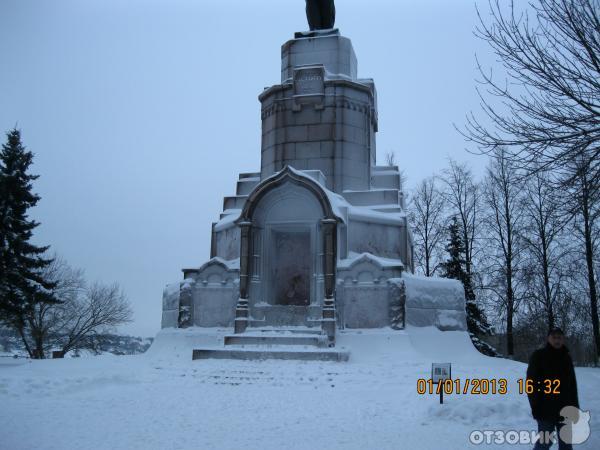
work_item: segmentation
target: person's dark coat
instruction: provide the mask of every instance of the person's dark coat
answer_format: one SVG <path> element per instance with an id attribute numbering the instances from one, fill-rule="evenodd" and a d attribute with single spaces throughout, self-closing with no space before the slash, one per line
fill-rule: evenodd
<path id="1" fill-rule="evenodd" d="M 527 378 L 533 380 L 533 392 L 528 397 L 533 417 L 537 420 L 543 420 L 560 422 L 560 410 L 565 406 L 572 406 L 579 407 L 576 379 L 572 361 L 568 349 L 564 346 L 557 350 L 548 343 L 544 348 L 538 349 L 532 354 L 527 371 Z M 559 393 L 545 393 L 545 380 L 560 380 Z"/>

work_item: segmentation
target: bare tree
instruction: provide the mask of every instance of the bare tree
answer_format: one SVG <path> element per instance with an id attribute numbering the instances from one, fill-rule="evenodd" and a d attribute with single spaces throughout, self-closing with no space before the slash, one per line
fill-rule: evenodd
<path id="1" fill-rule="evenodd" d="M 521 234 L 526 250 L 528 262 L 525 269 L 525 276 L 528 286 L 527 298 L 539 304 L 542 308 L 549 329 L 555 326 L 557 309 L 564 290 L 563 282 L 567 274 L 565 261 L 571 251 L 571 246 L 567 245 L 563 232 L 567 222 L 564 212 L 561 208 L 560 194 L 550 181 L 551 175 L 548 171 L 535 171 L 527 180 L 523 187 L 524 198 L 522 211 L 524 222 L 524 227 Z"/>
<path id="2" fill-rule="evenodd" d="M 488 43 L 503 65 L 508 80 L 504 82 L 493 77 L 492 73 L 479 66 L 481 82 L 487 89 L 487 96 L 480 92 L 483 110 L 492 125 L 484 124 L 473 113 L 468 117 L 465 136 L 487 153 L 504 146 L 512 159 L 528 169 L 558 167 L 582 155 L 589 165 L 590 182 L 598 183 L 600 179 L 600 7 L 598 0 L 536 0 L 529 3 L 533 18 L 526 12 L 517 12 L 512 0 L 507 11 L 498 0 L 489 0 L 491 25 L 481 15 L 477 35 Z"/>
<path id="3" fill-rule="evenodd" d="M 396 157 L 395 152 L 391 151 L 389 152 L 387 152 L 385 157 L 386 159 L 386 165 L 389 166 L 395 166 L 396 164 Z"/>
<path id="4" fill-rule="evenodd" d="M 441 179 L 445 186 L 443 192 L 444 198 L 450 210 L 450 215 L 457 217 L 461 230 L 463 242 L 465 249 L 465 269 L 468 276 L 472 278 L 473 272 L 473 268 L 474 244 L 478 230 L 477 226 L 480 212 L 480 195 L 479 188 L 473 179 L 472 172 L 466 164 L 457 162 L 450 159 L 448 168 L 444 170 Z"/>
<path id="5" fill-rule="evenodd" d="M 430 177 L 421 181 L 413 193 L 411 203 L 409 207 L 409 212 L 413 227 L 415 246 L 415 256 L 417 264 L 421 267 L 425 276 L 433 276 L 436 272 L 441 261 L 439 255 L 443 251 L 446 228 L 445 219 L 445 203 L 444 198 L 437 186 L 436 177 Z"/>
<path id="6" fill-rule="evenodd" d="M 572 200 L 566 209 L 573 215 L 574 219 L 573 223 L 582 244 L 587 276 L 587 284 L 590 307 L 589 319 L 591 320 L 597 360 L 600 361 L 600 328 L 598 312 L 598 295 L 597 284 L 598 276 L 596 268 L 599 265 L 597 259 L 600 236 L 599 224 L 600 220 L 600 185 L 593 182 L 589 162 L 580 155 L 565 166 L 564 171 L 571 170 L 572 176 L 566 184 Z"/>
<path id="7" fill-rule="evenodd" d="M 491 328 L 487 320 L 486 313 L 481 304 L 482 296 L 476 294 L 476 289 L 481 292 L 481 280 L 479 275 L 474 272 L 474 259 L 476 251 L 475 244 L 480 232 L 481 198 L 480 187 L 475 181 L 471 171 L 466 164 L 457 162 L 451 159 L 448 167 L 442 173 L 441 179 L 444 187 L 443 194 L 447 207 L 448 216 L 452 218 L 452 228 L 454 228 L 454 217 L 458 228 L 457 232 L 460 236 L 464 265 L 464 276 L 459 277 L 464 284 L 467 316 L 467 323 L 478 324 L 476 328 L 471 326 L 469 330 L 474 344 L 482 351 L 486 351 L 483 347 L 489 347 L 479 340 L 481 336 L 491 334 Z"/>
<path id="8" fill-rule="evenodd" d="M 129 303 L 118 284 L 105 285 L 98 283 L 94 283 L 86 289 L 85 294 L 73 302 L 66 303 L 62 309 L 62 315 L 57 335 L 63 354 L 75 349 L 89 349 L 94 350 L 97 344 L 96 336 L 101 332 L 121 324 L 131 321 L 132 313 Z"/>
<path id="9" fill-rule="evenodd" d="M 53 292 L 54 296 L 61 303 L 51 302 L 34 302 L 24 315 L 24 321 L 23 326 L 19 331 L 20 336 L 27 351 L 31 358 L 40 359 L 45 358 L 47 352 L 53 345 L 56 324 L 59 320 L 60 312 L 66 304 L 74 302 L 85 288 L 85 282 L 83 276 L 83 271 L 73 269 L 61 258 L 55 255 L 49 265 L 42 270 L 42 275 L 55 285 Z"/>
<path id="10" fill-rule="evenodd" d="M 500 278 L 499 282 L 493 283 L 489 287 L 493 288 L 498 300 L 501 305 L 506 321 L 507 354 L 514 357 L 513 319 L 519 300 L 515 294 L 516 289 L 516 277 L 521 249 L 519 235 L 522 224 L 521 207 L 520 203 L 522 184 L 517 170 L 507 157 L 504 151 L 501 147 L 496 152 L 487 169 L 483 198 L 487 208 L 488 213 L 485 221 L 489 231 L 487 235 L 491 251 L 488 258 L 493 264 L 488 264 L 488 268 L 492 268 L 491 275 L 491 280 Z"/>
<path id="11" fill-rule="evenodd" d="M 481 81 L 488 92 L 480 94 L 483 111 L 488 123 L 484 123 L 472 114 L 468 117 L 464 135 L 486 153 L 505 147 L 510 158 L 528 172 L 553 169 L 562 175 L 562 184 L 575 192 L 579 213 L 574 216 L 583 237 L 586 261 L 591 320 L 597 359 L 600 359 L 600 331 L 594 250 L 594 194 L 600 186 L 600 4 L 598 0 L 536 0 L 529 3 L 531 15 L 527 12 L 518 13 L 512 1 L 508 9 L 504 9 L 498 0 L 489 0 L 491 24 L 487 24 L 481 15 L 477 34 L 488 43 L 503 65 L 507 78 L 506 82 L 499 81 L 480 66 Z"/>
<path id="12" fill-rule="evenodd" d="M 107 285 L 96 283 L 89 286 L 85 282 L 83 270 L 71 268 L 61 257 L 54 257 L 52 264 L 44 269 L 44 276 L 56 284 L 54 295 L 61 303 L 48 303 L 40 302 L 27 311 L 25 323 L 21 335 L 23 343 L 31 358 L 40 359 L 45 358 L 51 349 L 58 350 L 63 353 L 76 349 L 94 349 L 97 344 L 96 336 L 112 327 L 130 321 L 132 313 L 129 303 L 117 284 Z"/>

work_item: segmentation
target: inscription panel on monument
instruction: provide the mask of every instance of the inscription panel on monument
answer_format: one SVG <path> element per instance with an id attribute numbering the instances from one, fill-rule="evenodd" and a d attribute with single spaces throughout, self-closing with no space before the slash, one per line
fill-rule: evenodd
<path id="1" fill-rule="evenodd" d="M 324 95 L 324 70 L 323 66 L 313 66 L 309 67 L 298 68 L 294 69 L 294 96 Z"/>

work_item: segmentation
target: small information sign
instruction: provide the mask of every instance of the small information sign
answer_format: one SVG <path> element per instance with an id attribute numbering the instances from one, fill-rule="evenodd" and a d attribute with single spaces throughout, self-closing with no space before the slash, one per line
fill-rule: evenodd
<path id="1" fill-rule="evenodd" d="M 438 383 L 438 388 L 440 395 L 440 404 L 443 404 L 443 393 L 444 389 L 443 384 L 446 380 L 451 380 L 451 363 L 432 363 L 431 378 L 433 383 Z"/>

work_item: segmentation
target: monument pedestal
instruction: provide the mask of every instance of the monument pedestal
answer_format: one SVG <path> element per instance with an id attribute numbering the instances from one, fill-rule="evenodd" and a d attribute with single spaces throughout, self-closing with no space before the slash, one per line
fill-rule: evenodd
<path id="1" fill-rule="evenodd" d="M 305 354 L 291 351 L 267 352 L 262 347 L 250 352 L 232 348 L 238 345 L 297 345 L 311 343 L 335 345 L 337 329 L 349 328 L 403 328 L 405 324 L 460 330 L 466 329 L 463 289 L 459 282 L 448 280 L 441 282 L 408 275 L 413 270 L 412 239 L 408 224 L 398 166 L 376 166 L 377 94 L 373 80 L 358 78 L 356 57 L 350 40 L 333 29 L 298 33 L 281 47 L 281 82 L 264 90 L 260 95 L 262 130 L 260 171 L 240 174 L 235 194 L 224 199 L 223 211 L 211 231 L 211 259 L 198 268 L 184 269 L 184 281 L 168 287 L 163 298 L 163 327 L 232 327 L 235 335 L 226 338 L 221 349 L 197 349 L 194 357 L 252 358 L 301 356 L 305 358 L 347 359 L 347 355 L 320 348 Z M 286 336 L 254 335 L 259 332 L 279 332 Z M 291 338 L 287 333 L 299 332 L 310 335 Z"/>
<path id="2" fill-rule="evenodd" d="M 296 33 L 296 38 L 285 43 L 281 49 L 281 84 L 292 82 L 294 69 L 303 66 L 318 64 L 324 65 L 328 78 L 343 78 L 351 80 L 357 80 L 357 59 L 350 39 L 342 36 L 336 28 L 325 32 L 319 31 Z"/>
<path id="3" fill-rule="evenodd" d="M 357 78 L 357 61 L 350 39 L 341 36 L 336 29 L 326 34 L 317 33 L 315 37 L 301 37 L 286 42 L 281 49 L 282 67 L 281 84 L 270 87 L 260 94 L 262 127 L 261 162 L 261 180 L 289 165 L 299 170 L 319 170 L 325 176 L 327 188 L 336 192 L 369 190 L 371 186 L 371 168 L 375 163 L 375 134 L 377 130 L 377 96 L 373 80 Z"/>

